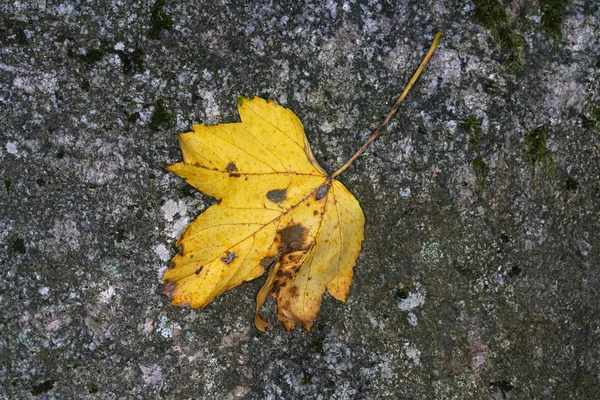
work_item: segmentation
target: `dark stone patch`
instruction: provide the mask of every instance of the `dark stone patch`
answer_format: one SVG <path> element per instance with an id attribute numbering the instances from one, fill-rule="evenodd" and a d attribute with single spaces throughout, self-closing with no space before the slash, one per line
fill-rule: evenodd
<path id="1" fill-rule="evenodd" d="M 573 191 L 577 190 L 579 185 L 577 180 L 570 176 L 569 176 L 566 181 L 565 184 L 565 189 L 569 191 Z"/>
<path id="2" fill-rule="evenodd" d="M 173 116 L 167 111 L 160 99 L 155 104 L 153 113 L 152 113 L 150 121 L 148 125 L 150 129 L 157 132 L 166 129 L 169 125 L 172 120 L 173 120 Z"/>
<path id="3" fill-rule="evenodd" d="M 133 75 L 144 72 L 144 64 L 143 60 L 144 52 L 140 48 L 136 48 L 133 52 L 117 51 L 116 52 L 120 59 L 122 64 L 122 70 L 125 75 Z"/>
<path id="4" fill-rule="evenodd" d="M 268 200 L 275 203 L 280 203 L 284 201 L 286 199 L 287 195 L 287 189 L 276 189 L 268 192 L 266 196 L 267 196 Z"/>
<path id="5" fill-rule="evenodd" d="M 500 380 L 502 381 L 498 381 L 490 382 L 489 385 L 492 388 L 496 388 L 500 390 L 504 393 L 506 393 L 514 389 L 514 387 L 510 382 L 505 380 Z"/>
<path id="6" fill-rule="evenodd" d="M 91 64 L 95 63 L 101 60 L 104 56 L 104 51 L 101 49 L 88 49 L 85 54 L 79 56 L 80 59 L 86 63 Z"/>
<path id="7" fill-rule="evenodd" d="M 512 278 L 513 277 L 517 277 L 521 275 L 522 273 L 522 269 L 518 266 L 513 266 L 508 273 L 508 276 Z"/>
<path id="8" fill-rule="evenodd" d="M 56 380 L 52 379 L 50 379 L 43 382 L 33 386 L 31 392 L 33 395 L 37 396 L 47 392 L 53 389 L 56 382 Z"/>
<path id="9" fill-rule="evenodd" d="M 23 238 L 16 238 L 13 243 L 13 250 L 17 252 L 22 254 L 26 254 L 26 248 L 25 243 Z"/>

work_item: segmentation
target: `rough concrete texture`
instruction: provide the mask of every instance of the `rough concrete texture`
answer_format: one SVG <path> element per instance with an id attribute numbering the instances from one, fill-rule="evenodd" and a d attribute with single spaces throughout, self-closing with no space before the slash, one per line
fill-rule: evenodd
<path id="1" fill-rule="evenodd" d="M 441 0 L 284 2 L 192 1 L 9 1 L 0 4 L 0 268 L 0 396 L 6 398 L 155 399 L 548 399 L 593 399 L 600 394 L 600 235 L 600 4 L 596 1 Z M 201 311 L 173 307 L 161 292 L 160 275 L 174 254 L 177 233 L 215 200 L 200 194 L 161 167 L 181 159 L 176 135 L 196 123 L 236 122 L 236 94 L 266 96 L 293 110 L 301 118 L 317 159 L 331 172 L 357 149 L 382 120 L 423 57 L 437 29 L 445 33 L 439 49 L 388 129 L 340 179 L 362 203 L 367 219 L 366 236 L 347 304 L 326 296 L 313 330 L 287 332 L 278 324 L 263 335 L 252 326 L 254 299 L 262 279 L 232 289 Z"/>

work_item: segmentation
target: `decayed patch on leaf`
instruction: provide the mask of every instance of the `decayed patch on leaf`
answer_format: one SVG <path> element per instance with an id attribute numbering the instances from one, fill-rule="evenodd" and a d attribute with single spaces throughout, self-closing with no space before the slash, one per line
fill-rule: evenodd
<path id="1" fill-rule="evenodd" d="M 302 324 L 309 331 L 315 319 L 325 290 L 338 300 L 345 301 L 350 288 L 355 263 L 363 239 L 364 217 L 358 201 L 341 183 L 330 176 L 318 165 L 311 151 L 300 121 L 290 110 L 259 98 L 247 99 L 240 96 L 238 106 L 241 122 L 214 126 L 194 125 L 192 131 L 179 136 L 184 161 L 167 167 L 197 189 L 220 200 L 190 224 L 177 241 L 182 251 L 173 258 L 173 268 L 167 270 L 163 277 L 173 304 L 204 307 L 224 291 L 269 272 L 266 283 L 258 293 L 255 320 L 256 327 L 263 330 L 269 323 L 258 313 L 269 294 L 277 300 L 278 318 L 288 330 Z"/>

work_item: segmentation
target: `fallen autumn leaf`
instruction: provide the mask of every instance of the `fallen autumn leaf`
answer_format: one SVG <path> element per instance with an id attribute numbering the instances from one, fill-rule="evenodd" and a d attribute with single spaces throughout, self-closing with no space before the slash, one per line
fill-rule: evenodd
<path id="1" fill-rule="evenodd" d="M 183 161 L 167 167 L 200 191 L 216 198 L 218 203 L 210 207 L 189 225 L 177 241 L 180 252 L 173 259 L 173 266 L 164 273 L 163 280 L 173 305 L 188 305 L 194 308 L 205 306 L 224 291 L 269 272 L 266 282 L 258 293 L 254 320 L 257 328 L 263 331 L 269 324 L 259 312 L 269 294 L 277 300 L 277 318 L 289 330 L 301 324 L 309 331 L 317 315 L 325 291 L 338 300 L 345 301 L 351 285 L 354 268 L 364 235 L 364 215 L 358 202 L 336 177 L 350 165 L 380 133 L 393 115 L 431 56 L 440 39 L 438 32 L 425 59 L 382 124 L 363 146 L 340 169 L 330 175 L 319 166 L 312 153 L 301 123 L 293 112 L 272 102 L 257 97 L 250 99 L 238 96 L 238 106 L 241 122 L 213 126 L 193 125 L 193 131 L 179 135 Z"/>

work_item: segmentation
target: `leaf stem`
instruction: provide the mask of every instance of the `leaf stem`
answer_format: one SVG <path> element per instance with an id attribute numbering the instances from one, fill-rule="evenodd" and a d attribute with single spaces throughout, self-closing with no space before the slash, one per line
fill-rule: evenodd
<path id="1" fill-rule="evenodd" d="M 334 179 L 351 165 L 380 134 L 385 126 L 389 123 L 390 119 L 395 115 L 398 110 L 399 106 L 405 98 L 423 70 L 432 56 L 441 39 L 441 32 L 437 32 L 427 53 L 416 71 L 406 86 L 404 90 L 384 120 L 377 129 L 361 147 L 346 163 L 331 175 L 331 178 Z"/>

